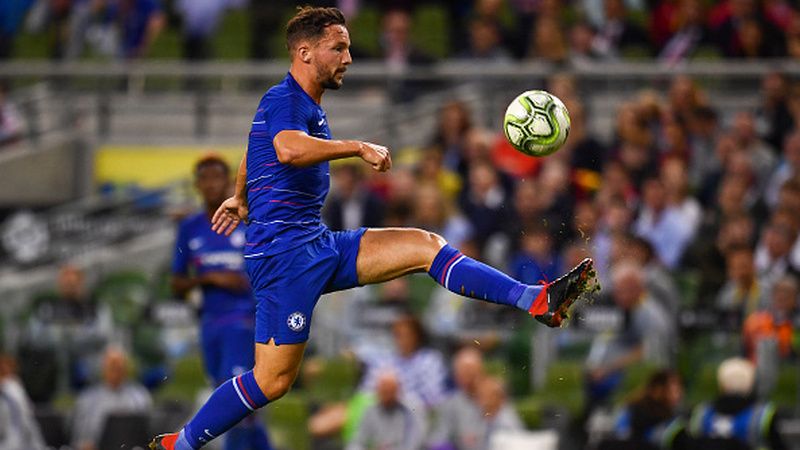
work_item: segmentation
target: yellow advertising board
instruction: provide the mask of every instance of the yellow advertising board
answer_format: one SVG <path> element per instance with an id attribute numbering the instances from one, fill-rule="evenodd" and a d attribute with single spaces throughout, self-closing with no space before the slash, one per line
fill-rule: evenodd
<path id="1" fill-rule="evenodd" d="M 232 173 L 236 173 L 240 161 L 244 152 L 244 147 L 238 148 L 229 147 L 171 146 L 160 147 L 152 146 L 103 146 L 95 154 L 95 181 L 98 185 L 105 184 L 125 185 L 134 184 L 144 188 L 157 188 L 191 177 L 194 163 L 203 156 L 209 153 L 215 153 L 221 156 L 231 165 Z"/>

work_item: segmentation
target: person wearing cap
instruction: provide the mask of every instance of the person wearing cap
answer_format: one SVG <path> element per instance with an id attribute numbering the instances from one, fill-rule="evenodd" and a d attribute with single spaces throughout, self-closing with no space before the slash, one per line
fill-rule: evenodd
<path id="1" fill-rule="evenodd" d="M 698 405 L 693 412 L 690 421 L 690 433 L 698 442 L 698 447 L 706 450 L 725 449 L 783 450 L 787 448 L 778 430 L 779 419 L 775 405 L 770 402 L 762 402 L 755 399 L 754 390 L 756 374 L 755 366 L 749 361 L 743 358 L 731 358 L 722 362 L 717 371 L 719 395 L 713 402 Z"/>

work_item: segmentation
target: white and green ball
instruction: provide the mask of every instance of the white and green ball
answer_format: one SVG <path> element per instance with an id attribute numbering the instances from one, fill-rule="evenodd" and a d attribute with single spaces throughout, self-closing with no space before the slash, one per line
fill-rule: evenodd
<path id="1" fill-rule="evenodd" d="M 531 90 L 522 93 L 511 102 L 506 111 L 503 126 L 506 137 L 515 149 L 530 156 L 542 157 L 554 153 L 563 145 L 569 135 L 570 127 L 570 120 L 568 110 L 560 99 L 546 91 L 538 90 Z"/>

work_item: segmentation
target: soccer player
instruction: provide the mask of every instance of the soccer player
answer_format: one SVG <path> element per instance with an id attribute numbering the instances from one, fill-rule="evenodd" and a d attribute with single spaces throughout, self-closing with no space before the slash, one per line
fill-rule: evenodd
<path id="1" fill-rule="evenodd" d="M 244 269 L 243 250 L 246 238 L 243 227 L 238 227 L 227 236 L 214 233 L 211 229 L 211 219 L 214 213 L 231 192 L 231 170 L 226 161 L 216 155 L 208 155 L 197 162 L 194 167 L 195 187 L 203 198 L 204 209 L 185 218 L 179 225 L 172 270 L 172 287 L 176 296 L 183 297 L 194 287 L 200 287 L 203 295 L 201 311 L 201 342 L 206 373 L 217 388 L 232 377 L 240 375 L 253 367 L 254 361 L 253 343 L 255 331 L 255 302 L 250 284 Z M 271 450 L 266 431 L 256 415 L 249 417 L 226 434 L 224 450 Z"/>
<path id="2" fill-rule="evenodd" d="M 586 259 L 566 275 L 546 285 L 525 285 L 490 267 L 463 255 L 434 233 L 418 229 L 392 228 L 332 232 L 321 223 L 320 211 L 329 188 L 329 161 L 356 156 L 379 172 L 390 170 L 392 163 L 388 148 L 367 142 L 331 139 L 327 118 L 320 104 L 325 89 L 338 89 L 352 60 L 349 50 L 350 40 L 342 13 L 336 8 L 303 7 L 288 23 L 286 32 L 291 61 L 288 75 L 264 95 L 256 111 L 250 132 L 248 149 L 239 169 L 234 196 L 224 201 L 213 217 L 213 230 L 227 235 L 247 219 L 245 252 L 246 266 L 257 299 L 255 368 L 222 384 L 180 432 L 157 436 L 149 446 L 155 450 L 196 450 L 259 408 L 285 395 L 297 376 L 309 334 L 313 308 L 321 294 L 389 280 L 411 273 L 427 271 L 434 280 L 453 292 L 481 300 L 513 306 L 526 311 L 548 326 L 560 326 L 570 305 L 593 286 L 592 260 Z"/>

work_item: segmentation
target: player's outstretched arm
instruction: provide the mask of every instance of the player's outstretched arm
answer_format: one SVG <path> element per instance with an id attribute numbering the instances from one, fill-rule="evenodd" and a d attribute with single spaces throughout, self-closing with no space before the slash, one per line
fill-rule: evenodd
<path id="1" fill-rule="evenodd" d="M 248 214 L 248 207 L 246 193 L 247 154 L 245 153 L 236 176 L 234 195 L 223 202 L 213 215 L 212 220 L 212 231 L 221 234 L 230 235 L 241 221 L 246 221 Z"/>
<path id="2" fill-rule="evenodd" d="M 351 140 L 328 140 L 316 138 L 298 130 L 285 130 L 278 133 L 275 137 L 273 143 L 278 159 L 281 163 L 297 167 L 305 167 L 327 161 L 351 157 L 359 157 L 372 166 L 375 170 L 383 172 L 389 170 L 392 164 L 389 152 L 386 147 L 366 142 Z"/>

